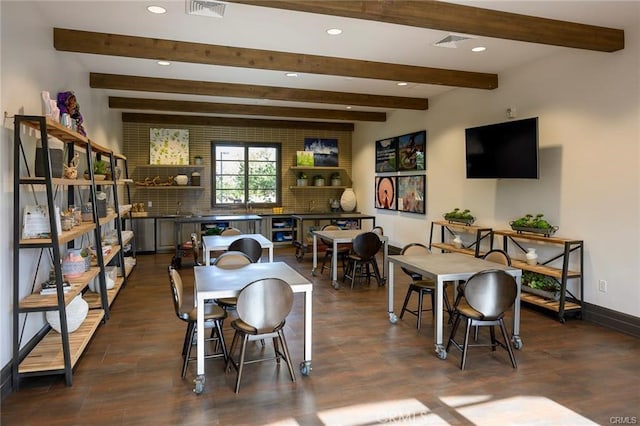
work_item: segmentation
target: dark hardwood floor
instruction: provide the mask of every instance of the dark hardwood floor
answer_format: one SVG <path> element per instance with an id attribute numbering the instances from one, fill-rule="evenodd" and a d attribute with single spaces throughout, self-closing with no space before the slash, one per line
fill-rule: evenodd
<path id="1" fill-rule="evenodd" d="M 326 272 L 320 277 L 311 277 L 311 254 L 297 263 L 291 249 L 276 249 L 276 260 L 284 260 L 314 281 L 313 372 L 306 378 L 296 368 L 297 382 L 292 384 L 284 363 L 279 369 L 273 361 L 247 366 L 239 394 L 233 392 L 235 372 L 224 373 L 222 360 L 207 360 L 207 379 L 203 395 L 192 393 L 195 363 L 190 364 L 186 380 L 181 380 L 181 348 L 186 326 L 174 313 L 166 269 L 170 255 L 139 255 L 137 267 L 113 305 L 111 319 L 102 325 L 74 370 L 73 387 L 66 387 L 62 376 L 24 379 L 19 390 L 8 396 L 2 403 L 1 425 L 154 425 L 163 424 L 286 425 L 466 424 L 494 425 L 534 423 L 540 425 L 610 424 L 618 418 L 637 419 L 640 415 L 640 340 L 574 318 L 562 324 L 549 315 L 526 308 L 522 311 L 521 331 L 524 347 L 516 353 L 519 368 L 513 369 L 504 350 L 492 352 L 487 348 L 472 348 L 465 372 L 459 369 L 460 354 L 453 349 L 445 361 L 434 355 L 432 319 L 428 312 L 418 333 L 414 316 L 408 315 L 396 325 L 390 325 L 386 311 L 386 289 L 375 285 L 333 290 Z M 288 321 L 286 333 L 294 365 L 303 360 L 302 337 L 303 295 L 296 295 L 293 312 Z M 398 315 L 408 279 L 398 268 L 395 307 Z M 186 283 L 192 282 L 192 268 L 180 269 Z M 226 320 L 225 328 L 228 344 L 233 335 Z M 251 351 L 261 350 L 256 343 Z M 479 338 L 486 339 L 486 329 Z"/>

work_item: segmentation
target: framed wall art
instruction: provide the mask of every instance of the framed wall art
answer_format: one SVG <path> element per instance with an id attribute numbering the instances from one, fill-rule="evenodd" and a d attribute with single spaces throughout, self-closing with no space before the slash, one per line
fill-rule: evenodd
<path id="1" fill-rule="evenodd" d="M 397 176 L 397 205 L 399 211 L 414 213 L 425 214 L 426 198 L 425 191 L 426 175 L 409 175 L 407 176 Z"/>
<path id="2" fill-rule="evenodd" d="M 150 164 L 167 165 L 189 165 L 189 129 L 176 129 L 150 128 Z"/>
<path id="3" fill-rule="evenodd" d="M 397 170 L 397 157 L 398 139 L 395 137 L 376 141 L 376 159 L 375 172 L 393 172 Z"/>
<path id="4" fill-rule="evenodd" d="M 396 176 L 375 176 L 375 208 L 382 209 L 396 210 Z"/>
<path id="5" fill-rule="evenodd" d="M 416 132 L 404 135 L 398 137 L 398 170 L 426 170 L 426 130 Z"/>
<path id="6" fill-rule="evenodd" d="M 338 167 L 338 139 L 309 138 L 305 138 L 304 144 L 305 150 L 313 152 L 314 166 L 317 167 Z"/>

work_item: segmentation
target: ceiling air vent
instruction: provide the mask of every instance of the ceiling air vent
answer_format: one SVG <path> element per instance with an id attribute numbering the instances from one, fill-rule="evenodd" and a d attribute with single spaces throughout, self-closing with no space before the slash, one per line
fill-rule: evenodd
<path id="1" fill-rule="evenodd" d="M 453 48 L 457 48 L 459 43 L 476 37 L 466 35 L 458 34 L 449 34 L 449 35 L 438 41 L 434 43 L 434 46 L 438 47 Z"/>
<path id="2" fill-rule="evenodd" d="M 196 0 L 186 0 L 186 13 L 190 15 L 194 15 L 220 18 L 224 17 L 225 7 L 226 9 L 226 4 L 221 2 L 214 1 Z"/>

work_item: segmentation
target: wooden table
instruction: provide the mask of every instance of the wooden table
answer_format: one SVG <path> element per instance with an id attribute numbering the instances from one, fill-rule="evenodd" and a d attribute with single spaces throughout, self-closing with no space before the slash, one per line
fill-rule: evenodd
<path id="1" fill-rule="evenodd" d="M 199 394 L 203 391 L 205 380 L 204 355 L 204 300 L 231 297 L 237 297 L 241 289 L 253 281 L 263 278 L 278 278 L 287 282 L 291 287 L 294 293 L 304 293 L 304 359 L 300 364 L 301 375 L 309 375 L 311 370 L 312 332 L 312 297 L 313 285 L 303 276 L 283 262 L 273 262 L 269 263 L 253 263 L 237 269 L 224 269 L 213 266 L 194 266 L 194 297 L 197 308 L 197 376 L 195 380 L 194 392 Z"/>
<path id="2" fill-rule="evenodd" d="M 312 275 L 316 276 L 317 270 L 317 242 L 319 238 L 332 242 L 333 249 L 332 260 L 332 284 L 333 288 L 338 289 L 339 285 L 337 278 L 337 258 L 338 252 L 337 248 L 339 243 L 351 243 L 356 236 L 368 231 L 358 229 L 356 230 L 341 230 L 319 231 L 313 231 L 313 264 Z M 386 282 L 388 275 L 388 236 L 379 236 L 383 244 L 383 283 Z"/>
<path id="3" fill-rule="evenodd" d="M 241 234 L 239 235 L 234 235 L 224 236 L 220 235 L 206 236 L 202 236 L 202 245 L 204 257 L 204 265 L 209 265 L 211 253 L 213 251 L 226 251 L 231 243 L 241 238 L 252 238 L 259 242 L 262 248 L 269 250 L 269 262 L 273 262 L 273 242 L 268 239 L 261 234 Z"/>
<path id="4" fill-rule="evenodd" d="M 514 311 L 512 340 L 516 349 L 520 349 L 523 345 L 519 335 L 521 278 L 522 271 L 515 267 L 503 265 L 460 253 L 436 253 L 420 256 L 393 255 L 388 257 L 389 262 L 418 273 L 437 282 L 435 298 L 437 304 L 434 308 L 436 320 L 434 323 L 435 351 L 440 359 L 446 359 L 447 353 L 443 344 L 443 294 L 445 281 L 451 281 L 466 280 L 474 274 L 483 270 L 492 269 L 504 270 L 516 279 L 517 287 L 517 293 L 516 300 L 513 306 Z M 393 302 L 394 280 L 393 267 L 389 266 L 388 311 L 389 319 L 392 324 L 397 323 L 398 318 L 393 311 Z"/>

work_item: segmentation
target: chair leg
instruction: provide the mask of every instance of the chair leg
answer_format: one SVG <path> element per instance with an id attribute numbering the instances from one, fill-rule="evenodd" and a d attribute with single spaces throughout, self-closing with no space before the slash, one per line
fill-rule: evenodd
<path id="1" fill-rule="evenodd" d="M 240 354 L 240 358 L 238 363 L 238 367 L 236 383 L 235 388 L 235 393 L 239 393 L 240 382 L 245 360 L 246 348 L 249 336 L 243 333 L 243 340 L 241 344 Z"/>
<path id="2" fill-rule="evenodd" d="M 239 332 L 237 330 L 234 334 L 230 348 L 228 353 L 228 357 L 227 361 L 225 365 L 225 371 L 227 371 L 231 368 L 229 367 L 232 366 L 237 370 L 237 366 L 235 362 L 234 360 L 233 362 L 233 354 L 235 350 L 239 336 Z"/>
<path id="3" fill-rule="evenodd" d="M 196 331 L 195 322 L 188 322 L 187 333 L 188 338 L 186 342 L 188 343 L 186 350 L 186 352 L 183 356 L 182 374 L 181 376 L 183 380 L 186 375 L 187 366 L 190 358 L 191 349 L 193 345 L 193 339 Z"/>
<path id="4" fill-rule="evenodd" d="M 460 324 L 461 318 L 460 314 L 456 314 L 454 319 L 454 323 L 453 324 L 452 329 L 446 348 L 446 352 L 449 352 L 450 347 L 452 343 L 456 343 L 454 339 Z"/>
<path id="5" fill-rule="evenodd" d="M 467 318 L 466 324 L 465 335 L 462 353 L 461 362 L 461 370 L 464 370 L 466 362 L 467 353 L 469 345 L 469 337 L 470 329 L 472 321 L 470 318 Z"/>
<path id="6" fill-rule="evenodd" d="M 510 357 L 513 368 L 517 368 L 517 364 L 516 361 L 510 342 L 506 328 L 504 322 L 505 321 L 501 318 L 499 321 L 500 326 L 505 345 Z"/>
<path id="7" fill-rule="evenodd" d="M 220 344 L 225 363 L 225 366 L 228 359 L 228 353 L 225 342 L 223 333 L 222 328 L 223 321 L 216 321 L 215 324 L 215 329 L 218 336 L 218 340 L 217 344 Z"/>
<path id="8" fill-rule="evenodd" d="M 371 260 L 371 261 L 378 286 L 382 286 L 383 284 L 382 276 L 381 276 L 379 268 L 376 260 L 374 256 Z"/>
<path id="9" fill-rule="evenodd" d="M 417 321 L 417 329 L 420 330 L 421 326 L 422 317 L 423 303 L 423 292 L 422 290 L 418 290 L 418 300 Z"/>
<path id="10" fill-rule="evenodd" d="M 496 345 L 497 347 L 495 332 L 495 328 L 494 326 L 490 326 L 490 331 L 491 345 L 492 351 L 496 352 Z M 478 328 L 479 327 L 476 327 L 476 332 Z"/>
<path id="11" fill-rule="evenodd" d="M 321 268 L 321 275 L 325 269 L 326 268 L 327 268 L 326 264 L 328 259 L 331 258 L 331 255 L 329 251 L 325 251 L 325 254 Z M 332 265 L 330 263 L 329 267 L 330 269 Z"/>
<path id="12" fill-rule="evenodd" d="M 407 292 L 405 298 L 401 311 L 399 318 L 402 319 L 405 311 L 406 309 L 412 293 L 414 291 L 413 289 L 413 285 L 410 284 Z"/>
<path id="13" fill-rule="evenodd" d="M 284 333 L 282 329 L 278 331 L 278 339 L 280 340 L 282 348 L 284 352 L 284 357 L 287 364 L 292 381 L 293 382 L 297 381 L 296 380 L 296 379 L 287 343 L 284 334 Z"/>

